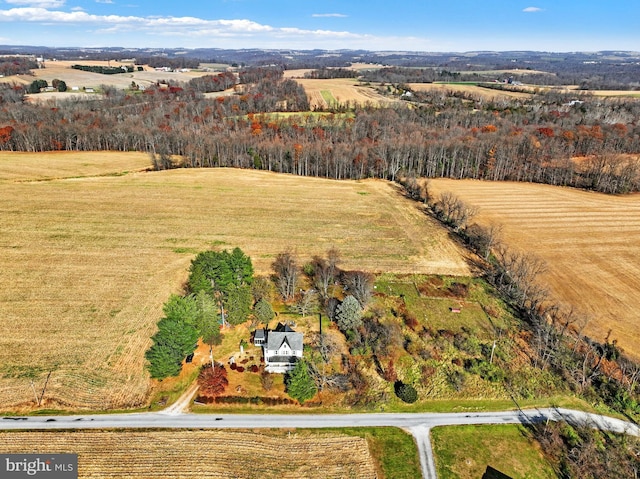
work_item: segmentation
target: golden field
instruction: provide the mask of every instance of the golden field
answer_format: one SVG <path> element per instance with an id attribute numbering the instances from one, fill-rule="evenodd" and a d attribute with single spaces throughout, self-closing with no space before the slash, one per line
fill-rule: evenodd
<path id="1" fill-rule="evenodd" d="M 132 477 L 140 479 L 183 478 L 262 478 L 293 479 L 301 478 L 336 479 L 353 477 L 372 479 L 377 477 L 375 466 L 365 439 L 336 434 L 298 432 L 294 431 L 245 432 L 224 430 L 94 431 L 80 431 L 22 432 L 0 433 L 0 449 L 5 453 L 78 453 L 78 477 L 98 479 Z"/>
<path id="2" fill-rule="evenodd" d="M 80 60 L 76 61 L 46 61 L 45 68 L 32 70 L 32 75 L 21 75 L 9 76 L 2 79 L 3 82 L 28 85 L 37 79 L 46 80 L 50 85 L 53 79 L 64 80 L 69 90 L 63 93 L 55 92 L 48 92 L 29 96 L 30 100 L 42 102 L 48 100 L 89 99 L 95 99 L 97 95 L 83 93 L 83 88 L 99 89 L 103 85 L 109 85 L 119 89 L 130 89 L 132 81 L 143 87 L 153 86 L 158 81 L 168 80 L 176 82 L 187 82 L 193 78 L 211 74 L 210 72 L 201 71 L 171 72 L 158 71 L 147 66 L 143 67 L 145 71 L 137 71 L 112 75 L 88 72 L 71 68 L 75 64 L 98 66 L 109 66 L 114 67 L 131 65 L 131 63 L 113 61 Z M 76 86 L 80 91 L 71 91 Z"/>
<path id="3" fill-rule="evenodd" d="M 487 182 L 463 180 L 434 179 L 429 183 L 435 192 L 450 191 L 469 204 L 479 207 L 478 223 L 503 225 L 503 242 L 512 248 L 533 253 L 545 261 L 547 270 L 542 279 L 558 302 L 576 307 L 588 321 L 584 333 L 602 343 L 611 329 L 611 340 L 617 340 L 622 349 L 636 359 L 640 358 L 640 313 L 638 307 L 640 300 L 640 195 L 616 196 L 540 184 Z"/>
<path id="4" fill-rule="evenodd" d="M 241 248 L 252 257 L 257 273 L 268 274 L 275 255 L 289 248 L 296 250 L 302 262 L 335 246 L 342 252 L 344 268 L 381 272 L 469 275 L 465 252 L 449 239 L 446 231 L 425 216 L 419 205 L 401 196 L 394 185 L 383 181 L 336 181 L 292 176 L 252 170 L 214 169 L 184 169 L 159 172 L 142 171 L 149 163 L 141 154 L 79 153 L 51 153 L 35 155 L 4 153 L 0 155 L 0 209 L 3 221 L 0 237 L 0 384 L 0 409 L 31 408 L 35 400 L 34 387 L 39 395 L 50 372 L 43 406 L 83 409 L 113 409 L 146 406 L 150 384 L 143 357 L 160 318 L 162 305 L 172 292 L 180 292 L 195 253 L 210 248 Z"/>
<path id="5" fill-rule="evenodd" d="M 531 93 L 501 90 L 495 90 L 471 84 L 427 83 L 408 83 L 409 87 L 415 91 L 435 91 L 449 94 L 452 93 L 463 92 L 486 100 L 490 100 L 498 98 L 518 98 L 523 99 L 532 97 Z"/>
<path id="6" fill-rule="evenodd" d="M 336 102 L 342 104 L 349 102 L 353 104 L 363 105 L 368 103 L 374 105 L 389 105 L 397 101 L 388 98 L 375 91 L 372 87 L 359 84 L 358 80 L 347 78 L 325 79 L 305 79 L 295 78 L 296 82 L 303 86 L 308 97 L 311 108 L 325 108 L 331 106 L 330 103 Z M 327 101 L 328 96 L 331 100 Z"/>

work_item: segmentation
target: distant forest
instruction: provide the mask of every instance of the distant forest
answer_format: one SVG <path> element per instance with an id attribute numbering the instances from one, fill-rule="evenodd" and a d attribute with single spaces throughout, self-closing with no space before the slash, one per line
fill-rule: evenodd
<path id="1" fill-rule="evenodd" d="M 220 90 L 231 85 L 229 75 L 224 74 L 166 88 L 161 85 L 138 93 L 107 88 L 95 101 L 66 101 L 53 105 L 23 102 L 24 87 L 0 82 L 0 149 L 19 151 L 76 150 L 146 151 L 152 154 L 156 168 L 173 168 L 175 155 L 183 157 L 182 167 L 232 166 L 339 179 L 356 178 L 442 177 L 526 181 L 587 188 L 610 193 L 640 191 L 640 172 L 636 155 L 640 152 L 640 102 L 633 98 L 617 99 L 562 94 L 551 90 L 525 98 L 507 98 L 491 101 L 467 93 L 417 92 L 399 97 L 399 90 L 381 87 L 380 91 L 397 99 L 393 107 L 340 103 L 327 110 L 292 116 L 270 112 L 309 112 L 309 104 L 304 89 L 294 81 L 283 78 L 283 67 L 254 67 L 241 70 L 236 94 L 208 100 L 201 92 Z M 393 69 L 375 74 L 390 75 L 403 69 Z"/>
<path id="2" fill-rule="evenodd" d="M 27 54 L 62 60 L 122 60 L 136 59 L 137 64 L 147 64 L 152 67 L 197 68 L 200 63 L 220 63 L 246 67 L 257 66 L 278 66 L 284 69 L 315 69 L 348 67 L 353 63 L 369 63 L 373 65 L 452 72 L 460 73 L 459 81 L 493 80 L 497 70 L 511 70 L 516 80 L 546 85 L 570 84 L 580 86 L 584 89 L 640 89 L 640 54 L 636 52 L 614 51 L 590 52 L 544 52 L 526 51 L 437 53 L 431 52 L 374 52 L 363 50 L 342 50 L 336 51 L 279 49 L 281 50 L 200 48 L 196 49 L 154 48 L 54 48 L 28 46 L 0 46 L 0 58 L 4 55 Z"/>

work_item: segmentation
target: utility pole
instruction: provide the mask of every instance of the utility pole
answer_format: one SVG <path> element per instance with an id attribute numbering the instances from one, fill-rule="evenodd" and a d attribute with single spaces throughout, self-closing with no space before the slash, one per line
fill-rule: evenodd
<path id="1" fill-rule="evenodd" d="M 494 353 L 496 346 L 496 340 L 494 339 L 492 348 L 490 358 L 490 363 L 491 365 L 494 357 Z"/>
<path id="2" fill-rule="evenodd" d="M 33 380 L 31 380 L 30 383 L 36 400 L 37 406 L 40 406 L 40 401 L 38 397 L 37 390 L 36 392 L 35 386 Z"/>

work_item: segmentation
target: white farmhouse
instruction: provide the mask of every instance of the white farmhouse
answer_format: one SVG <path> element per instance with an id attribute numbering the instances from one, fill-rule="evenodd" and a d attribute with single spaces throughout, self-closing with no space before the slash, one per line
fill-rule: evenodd
<path id="1" fill-rule="evenodd" d="M 266 371 L 272 373 L 285 373 L 293 370 L 298 360 L 302 358 L 303 352 L 303 334 L 294 331 L 288 326 L 279 324 L 275 331 L 257 330 L 255 335 L 260 338 L 265 337 L 262 343 L 265 366 Z"/>

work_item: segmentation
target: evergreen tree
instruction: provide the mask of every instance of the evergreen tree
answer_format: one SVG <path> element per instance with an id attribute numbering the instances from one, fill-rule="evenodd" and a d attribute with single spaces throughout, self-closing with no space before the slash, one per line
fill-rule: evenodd
<path id="1" fill-rule="evenodd" d="M 350 295 L 345 297 L 343 301 L 336 309 L 336 319 L 339 329 L 344 332 L 357 329 L 362 325 L 362 309 L 357 299 Z"/>
<path id="2" fill-rule="evenodd" d="M 194 326 L 196 325 L 198 318 L 198 308 L 194 296 L 187 296 L 183 297 L 175 294 L 172 294 L 164 305 L 163 310 L 166 318 Z"/>
<path id="3" fill-rule="evenodd" d="M 190 269 L 190 276 L 188 282 L 190 291 L 196 295 L 201 289 L 211 294 L 218 293 L 225 297 L 229 296 L 231 289 L 252 284 L 253 277 L 253 268 L 251 260 L 240 248 L 236 248 L 230 253 L 226 250 L 221 252 L 209 251 L 199 253 L 192 262 Z"/>
<path id="4" fill-rule="evenodd" d="M 199 335 L 195 327 L 174 318 L 165 317 L 158 324 L 158 331 L 152 338 L 154 343 L 145 355 L 149 363 L 149 368 L 152 378 L 161 379 L 179 374 L 181 367 L 182 360 L 194 351 Z"/>
<path id="5" fill-rule="evenodd" d="M 188 281 L 188 287 L 190 291 L 194 294 L 204 291 L 210 294 L 214 293 L 213 292 L 213 288 L 211 282 L 207 277 L 205 273 L 203 265 L 200 263 L 196 263 L 192 262 L 190 273 Z"/>
<path id="6" fill-rule="evenodd" d="M 251 260 L 240 248 L 236 247 L 228 257 L 227 261 L 233 275 L 233 284 L 240 285 L 251 284 L 253 280 L 253 268 Z"/>
<path id="7" fill-rule="evenodd" d="M 219 317 L 218 307 L 214 298 L 209 295 L 206 291 L 202 290 L 195 296 L 195 301 L 197 308 L 197 316 L 196 325 L 200 335 L 205 343 L 211 346 L 219 344 L 221 339 Z"/>
<path id="8" fill-rule="evenodd" d="M 181 372 L 181 359 L 176 358 L 174 352 L 170 346 L 165 344 L 154 343 L 149 350 L 146 351 L 145 356 L 149 363 L 148 368 L 150 374 L 153 379 L 163 379 L 167 377 L 176 376 Z"/>
<path id="9" fill-rule="evenodd" d="M 48 87 L 48 83 L 47 81 L 42 79 L 37 79 L 39 80 L 34 80 L 29 86 L 27 89 L 28 93 L 32 94 L 39 93 L 40 93 L 41 89 L 46 88 Z"/>
<path id="10" fill-rule="evenodd" d="M 308 365 L 305 360 L 300 360 L 296 365 L 294 369 L 286 375 L 285 380 L 287 394 L 291 397 L 297 400 L 302 404 L 307 400 L 315 396 L 317 392 L 317 387 L 309 372 Z"/>
<path id="11" fill-rule="evenodd" d="M 233 285 L 228 289 L 226 297 L 224 301 L 226 313 L 226 319 L 230 324 L 235 325 L 241 324 L 248 319 L 252 302 L 252 298 L 250 286 L 245 284 L 246 285 Z"/>
<path id="12" fill-rule="evenodd" d="M 148 368 L 152 378 L 159 379 L 180 374 L 182 360 L 194 351 L 200 334 L 196 328 L 198 317 L 198 311 L 195 299 L 191 296 L 183 297 L 172 294 L 163 308 L 165 315 L 158 323 L 158 330 L 152 338 L 153 344 L 150 349 L 146 352 L 145 356 L 149 362 Z"/>
<path id="13" fill-rule="evenodd" d="M 394 386 L 395 394 L 403 401 L 407 403 L 414 403 L 418 398 L 417 392 L 415 388 L 411 384 L 407 384 L 397 380 Z"/>
<path id="14" fill-rule="evenodd" d="M 254 315 L 259 322 L 265 324 L 269 323 L 275 316 L 273 309 L 270 303 L 264 299 L 260 299 L 254 306 Z"/>

